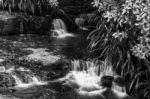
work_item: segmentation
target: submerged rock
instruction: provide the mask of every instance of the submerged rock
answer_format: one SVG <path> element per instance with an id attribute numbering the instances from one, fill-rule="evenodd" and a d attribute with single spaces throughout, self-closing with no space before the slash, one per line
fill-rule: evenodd
<path id="1" fill-rule="evenodd" d="M 59 56 L 54 55 L 52 52 L 47 52 L 46 50 L 48 49 L 42 48 L 38 48 L 36 49 L 32 48 L 28 48 L 26 49 L 32 51 L 32 53 L 26 56 L 20 58 L 20 60 L 26 60 L 30 62 L 30 61 L 35 62 L 39 62 L 43 64 L 41 65 L 45 65 L 44 66 L 56 63 L 60 60 L 61 60 L 61 57 Z"/>

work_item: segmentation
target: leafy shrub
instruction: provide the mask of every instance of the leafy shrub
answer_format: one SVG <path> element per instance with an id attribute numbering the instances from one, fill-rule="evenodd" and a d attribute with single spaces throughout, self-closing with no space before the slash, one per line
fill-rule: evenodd
<path id="1" fill-rule="evenodd" d="M 146 82 L 150 80 L 149 76 L 148 75 L 150 72 L 150 68 L 149 66 L 150 64 L 148 59 L 150 54 L 150 40 L 149 36 L 150 30 L 149 25 L 150 27 L 150 4 L 149 0 L 116 0 L 94 0 L 92 3 L 93 6 L 98 8 L 99 14 L 92 20 L 97 20 L 96 28 L 90 33 L 88 37 L 91 41 L 89 45 L 90 45 L 90 47 L 93 51 L 97 50 L 102 54 L 98 57 L 101 58 L 108 59 L 109 61 L 119 74 L 126 78 L 130 76 L 130 80 L 127 80 L 128 87 L 127 89 L 128 93 L 132 94 L 137 93 L 138 87 L 141 84 Z M 149 96 L 149 91 L 145 89 L 145 95 L 146 93 L 145 98 Z"/>
<path id="2" fill-rule="evenodd" d="M 0 5 L 2 8 L 6 8 L 9 9 L 9 13 L 10 12 L 14 9 L 18 9 L 18 10 L 27 12 L 28 11 L 34 13 L 35 13 L 35 10 L 38 10 L 41 14 L 42 12 L 43 6 L 46 8 L 48 8 L 49 4 L 51 7 L 58 6 L 58 1 L 56 0 L 0 0 Z"/>
<path id="3" fill-rule="evenodd" d="M 54 6 L 58 6 L 59 2 L 56 0 L 49 0 L 49 4 L 53 7 Z"/>

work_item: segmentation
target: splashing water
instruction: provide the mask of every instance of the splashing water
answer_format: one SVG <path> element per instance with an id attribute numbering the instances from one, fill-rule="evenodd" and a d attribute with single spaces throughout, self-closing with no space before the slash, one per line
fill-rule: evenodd
<path id="1" fill-rule="evenodd" d="M 52 30 L 53 34 L 52 35 L 53 37 L 62 38 L 69 37 L 73 37 L 75 35 L 68 33 L 62 29 L 57 29 L 59 30 Z"/>
<path id="2" fill-rule="evenodd" d="M 22 84 L 23 83 L 20 78 L 19 79 L 16 75 L 12 75 L 12 76 L 15 80 L 16 85 Z"/>
<path id="3" fill-rule="evenodd" d="M 24 67 L 20 67 L 18 68 L 12 67 L 8 69 L 7 70 L 4 66 L 5 70 L 5 71 L 2 72 L 8 73 L 11 77 L 12 75 L 12 77 L 15 81 L 15 86 L 9 88 L 19 89 L 17 90 L 29 88 L 33 86 L 40 85 L 44 85 L 49 84 L 47 82 L 43 81 L 42 81 L 31 72 L 31 70 L 23 68 Z M 26 78 L 24 79 L 27 79 L 28 82 L 24 82 L 22 77 L 18 75 L 17 75 L 16 71 L 20 72 L 24 72 L 22 74 L 24 75 L 22 76 Z"/>
<path id="4" fill-rule="evenodd" d="M 51 30 L 52 32 L 52 36 L 54 37 L 61 38 L 70 37 L 74 36 L 74 35 L 67 32 L 67 29 L 65 24 L 63 20 L 59 19 L 54 19 L 52 23 L 53 29 Z"/>
<path id="5" fill-rule="evenodd" d="M 59 19 L 54 19 L 52 25 L 53 23 L 54 29 L 55 30 L 64 29 L 62 30 L 67 31 L 67 29 L 65 23 L 64 24 L 63 20 Z"/>
<path id="6" fill-rule="evenodd" d="M 109 65 L 105 62 L 101 62 L 101 64 L 99 64 L 99 65 L 91 61 L 75 60 L 71 61 L 71 63 L 72 71 L 67 75 L 65 79 L 75 80 L 73 81 L 76 83 L 80 86 L 84 88 L 99 88 L 101 77 L 104 75 L 114 76 L 115 78 L 116 74 L 113 70 L 111 65 Z M 114 83 L 112 88 L 116 90 L 121 91 L 123 94 L 125 91 L 124 89 L 126 88 L 120 87 L 119 87 L 116 85 Z"/>
<path id="7" fill-rule="evenodd" d="M 33 86 L 40 85 L 46 85 L 47 83 L 48 82 L 41 81 L 36 77 L 32 77 L 28 75 L 29 76 L 31 80 L 27 83 L 25 83 L 21 80 L 22 79 L 16 76 L 17 75 L 13 75 L 11 76 L 15 79 L 16 83 L 16 86 L 12 87 L 19 90 L 20 88 L 20 90 L 23 89 L 29 88 Z"/>

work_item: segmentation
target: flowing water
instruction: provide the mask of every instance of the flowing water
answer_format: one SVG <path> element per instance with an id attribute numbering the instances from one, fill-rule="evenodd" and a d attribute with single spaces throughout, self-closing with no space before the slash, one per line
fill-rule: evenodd
<path id="1" fill-rule="evenodd" d="M 67 28 L 63 20 L 59 19 L 54 19 L 52 23 L 52 27 L 53 27 L 51 31 L 52 31 L 52 35 L 53 37 L 62 38 L 69 37 L 67 36 L 73 37 L 74 35 L 70 33 L 68 33 Z"/>
<path id="2" fill-rule="evenodd" d="M 63 59 L 68 60 L 65 62 L 69 63 L 70 72 L 67 72 L 65 77 L 61 76 L 59 79 L 65 80 L 67 79 L 72 80 L 73 78 L 75 82 L 79 85 L 86 88 L 93 87 L 99 87 L 100 80 L 103 75 L 109 75 L 114 76 L 116 75 L 111 66 L 106 63 L 108 62 L 102 62 L 96 63 L 93 61 L 82 61 L 86 59 L 91 55 L 86 48 L 86 47 L 88 43 L 86 40 L 87 33 L 83 34 L 68 33 L 67 29 L 64 22 L 60 19 L 54 19 L 53 22 L 53 28 L 51 32 L 52 35 L 38 35 L 32 34 L 10 35 L 12 36 L 1 35 L 0 40 L 1 43 L 0 46 L 1 47 L 0 52 L 1 58 L 0 56 L 1 63 L 0 74 L 3 73 L 12 77 L 15 82 L 15 85 L 8 88 L 18 90 L 24 90 L 19 92 L 14 93 L 14 95 L 20 97 L 24 99 L 28 99 L 30 98 L 26 96 L 32 96 L 32 98 L 30 99 L 33 99 L 34 95 L 37 96 L 36 94 L 40 92 L 42 90 L 38 89 L 31 89 L 35 86 L 37 87 L 35 88 L 39 88 L 39 86 L 46 86 L 45 90 L 49 89 L 50 90 L 48 94 L 50 94 L 49 98 L 44 98 L 46 94 L 47 95 L 46 91 L 42 92 L 44 94 L 41 99 L 78 99 L 71 97 L 75 95 L 70 92 L 66 88 L 64 92 L 63 86 L 57 83 L 58 84 L 54 85 L 49 84 L 50 80 L 44 79 L 44 77 L 42 76 L 38 76 L 31 70 L 27 67 L 14 63 L 13 61 L 9 62 L 8 60 L 15 56 L 20 57 L 28 55 L 31 52 L 26 49 L 39 49 L 42 51 L 48 51 L 43 54 L 42 53 L 42 57 L 53 54 L 54 55 L 63 57 Z M 30 67 L 36 70 L 34 71 L 38 71 L 40 72 L 36 74 L 42 74 L 42 69 L 46 68 L 45 71 L 47 72 L 51 72 L 50 75 L 51 77 L 52 73 L 56 75 L 58 72 L 55 71 L 63 72 L 65 72 L 64 71 L 56 69 L 52 70 L 51 67 L 39 67 L 42 68 L 38 70 L 37 68 L 33 67 L 34 64 Z M 123 91 L 123 88 L 119 88 L 114 85 L 114 89 Z M 54 91 L 54 90 L 58 88 L 61 91 Z M 11 67 L 7 68 L 7 65 L 11 65 Z M 15 65 L 19 65 L 20 66 L 13 66 Z M 52 92 L 51 89 L 54 89 Z M 5 60 L 4 62 L 2 61 Z M 34 98 L 37 99 L 39 98 Z"/>
<path id="3" fill-rule="evenodd" d="M 118 75 L 114 72 L 114 71 L 111 65 L 106 61 L 107 62 L 103 62 L 95 63 L 94 61 L 90 61 L 76 60 L 72 60 L 71 62 L 71 66 L 72 70 L 66 77 L 66 79 L 75 80 L 76 83 L 80 86 L 86 88 L 92 88 L 97 87 L 99 86 L 101 81 L 101 77 L 105 75 L 114 76 L 114 77 Z M 113 89 L 116 90 L 117 90 L 123 93 L 127 93 L 126 92 L 124 87 L 120 87 L 115 84 L 113 84 Z"/>
<path id="4" fill-rule="evenodd" d="M 59 75 L 63 74 L 64 71 L 60 70 L 48 70 L 52 67 L 39 67 L 42 68 L 47 68 L 49 69 L 40 70 L 33 66 L 37 64 L 34 64 L 29 67 L 30 64 L 25 62 L 25 66 L 17 63 L 14 60 L 20 61 L 20 57 L 22 57 L 26 56 L 32 52 L 30 49 L 40 49 L 38 50 L 42 50 L 36 53 L 38 53 L 46 50 L 48 52 L 43 52 L 42 57 L 53 54 L 53 56 L 63 56 L 63 58 L 70 59 L 84 59 L 88 56 L 86 48 L 87 45 L 86 40 L 86 35 L 81 34 L 81 35 L 73 33 L 71 34 L 68 33 L 70 35 L 77 35 L 75 36 L 63 36 L 63 38 L 61 38 L 49 35 L 28 34 L 12 35 L 1 35 L 0 40 L 0 68 L 0 75 L 2 78 L 1 82 L 5 81 L 9 83 L 6 85 L 7 84 L 2 85 L 2 88 L 0 86 L 0 90 L 4 89 L 3 88 L 3 87 L 7 86 L 8 89 L 5 91 L 8 91 L 8 92 L 2 92 L 9 95 L 9 89 L 10 90 L 19 90 L 15 92 L 12 94 L 20 98 L 27 99 L 24 97 L 32 95 L 30 94 L 32 93 L 33 95 L 31 99 L 32 99 L 35 93 L 37 93 L 41 90 L 37 89 L 31 89 L 35 86 L 42 86 L 40 87 L 47 85 L 48 80 L 41 76 L 37 76 L 41 74 L 41 75 L 45 73 L 51 76 L 52 72 L 54 76 L 59 74 Z M 65 31 L 61 36 L 68 32 L 66 27 L 63 21 L 59 19 L 57 21 L 57 18 L 54 22 L 55 30 L 60 30 Z M 8 79 L 10 76 L 12 80 L 7 80 L 5 79 L 8 74 Z M 7 85 L 11 83 L 13 83 L 11 85 Z M 3 97 L 0 94 L 0 98 Z M 33 72 L 37 71 L 37 73 Z M 46 80 L 43 80 L 41 79 L 45 79 Z M 47 90 L 47 89 L 48 88 L 44 89 Z M 34 54 L 34 50 L 33 51 Z"/>
<path id="5" fill-rule="evenodd" d="M 54 19 L 52 23 L 54 28 L 54 30 L 64 29 L 62 30 L 67 31 L 67 28 L 64 22 L 62 21 L 64 20 L 58 19 Z"/>

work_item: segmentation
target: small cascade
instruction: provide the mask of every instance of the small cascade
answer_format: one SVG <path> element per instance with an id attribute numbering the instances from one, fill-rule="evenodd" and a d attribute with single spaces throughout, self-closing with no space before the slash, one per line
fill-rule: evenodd
<path id="1" fill-rule="evenodd" d="M 7 70 L 4 66 L 5 70 L 4 68 L 5 71 L 2 71 L 8 74 L 13 78 L 15 82 L 15 86 L 12 86 L 12 88 L 16 89 L 20 90 L 18 89 L 23 89 L 38 85 L 46 85 L 47 83 L 48 82 L 41 81 L 38 77 L 33 74 L 31 70 L 23 68 L 23 67 L 16 68 L 12 67 L 8 69 Z"/>
<path id="2" fill-rule="evenodd" d="M 59 19 L 54 19 L 52 23 L 52 27 L 53 27 L 51 31 L 52 31 L 52 37 L 63 38 L 68 37 L 68 36 L 72 37 L 73 35 L 67 32 L 67 28 L 63 20 Z"/>
<path id="3" fill-rule="evenodd" d="M 73 71 L 84 71 L 90 74 L 94 74 L 99 76 L 104 75 L 109 75 L 114 76 L 115 74 L 115 73 L 112 68 L 111 66 L 106 65 L 106 63 L 102 62 L 100 63 L 102 64 L 97 64 L 93 61 L 88 61 L 78 60 L 75 60 L 71 61 L 71 67 Z"/>
<path id="4" fill-rule="evenodd" d="M 72 70 L 66 77 L 66 79 L 70 79 L 71 81 L 73 79 L 79 86 L 92 88 L 93 87 L 98 88 L 98 87 L 100 83 L 101 77 L 104 75 L 114 76 L 115 78 L 116 74 L 113 69 L 111 65 L 107 65 L 109 64 L 106 62 L 99 62 L 99 64 L 98 64 L 93 61 L 89 61 L 77 60 L 72 60 L 71 63 L 70 61 Z M 113 87 L 112 88 L 120 92 L 124 93 L 125 91 L 125 87 L 120 87 L 114 84 L 113 83 Z"/>
<path id="5" fill-rule="evenodd" d="M 18 77 L 16 75 L 12 75 L 12 76 L 15 80 L 16 85 L 18 85 L 23 84 L 22 80 Z"/>
<path id="6" fill-rule="evenodd" d="M 59 19 L 54 19 L 52 25 L 53 23 L 54 30 L 58 30 L 61 29 L 65 31 L 67 31 L 66 25 L 65 24 L 63 20 Z"/>

